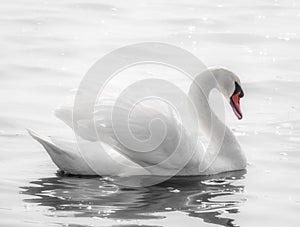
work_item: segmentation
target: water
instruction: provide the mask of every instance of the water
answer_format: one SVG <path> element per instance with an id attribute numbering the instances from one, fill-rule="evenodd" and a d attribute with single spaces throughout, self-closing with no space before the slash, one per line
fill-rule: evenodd
<path id="1" fill-rule="evenodd" d="M 213 224 L 227 226 L 299 226 L 300 197 L 299 190 L 300 154 L 299 74 L 300 28 L 297 24 L 300 18 L 300 7 L 297 1 L 218 1 L 134 1 L 60 1 L 14 0 L 1 3 L 0 14 L 1 59 L 0 64 L 0 141 L 1 145 L 0 174 L 0 226 L 183 226 L 209 226 Z M 206 65 L 223 65 L 242 77 L 245 94 L 242 104 L 244 119 L 237 122 L 228 108 L 228 123 L 235 133 L 247 154 L 250 163 L 245 171 L 210 177 L 193 177 L 175 178 L 156 186 L 134 189 L 120 187 L 107 179 L 99 178 L 80 178 L 56 175 L 56 168 L 41 146 L 31 139 L 25 131 L 25 127 L 34 128 L 47 135 L 64 133 L 64 125 L 52 116 L 52 112 L 78 83 L 84 74 L 95 61 L 108 52 L 121 46 L 144 41 L 158 41 L 170 43 L 184 48 L 198 56 Z"/>

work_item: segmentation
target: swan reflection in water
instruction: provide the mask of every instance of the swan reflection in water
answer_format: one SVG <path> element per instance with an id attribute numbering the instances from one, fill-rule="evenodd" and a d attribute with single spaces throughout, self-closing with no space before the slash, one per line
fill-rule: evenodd
<path id="1" fill-rule="evenodd" d="M 148 187 L 132 188 L 123 187 L 106 178 L 83 178 L 58 174 L 57 177 L 45 178 L 30 182 L 30 186 L 21 187 L 21 193 L 34 196 L 33 198 L 29 198 L 24 199 L 24 203 L 33 203 L 39 206 L 49 207 L 49 213 L 56 217 L 86 217 L 118 219 L 127 220 L 163 218 L 169 212 L 177 211 L 186 213 L 190 216 L 202 219 L 204 222 L 217 224 L 223 226 L 239 226 L 232 218 L 224 217 L 223 213 L 239 213 L 239 206 L 241 206 L 245 200 L 243 195 L 244 187 L 241 180 L 244 179 L 246 171 L 244 170 L 209 176 L 179 177 L 174 177 L 160 184 Z"/>

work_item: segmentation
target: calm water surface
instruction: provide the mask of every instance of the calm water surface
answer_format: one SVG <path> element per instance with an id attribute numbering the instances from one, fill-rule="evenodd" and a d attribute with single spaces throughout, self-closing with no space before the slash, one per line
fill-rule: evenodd
<path id="1" fill-rule="evenodd" d="M 0 13 L 0 82 L 0 226 L 203 226 L 299 226 L 300 198 L 300 101 L 300 26 L 300 7 L 298 1 L 287 0 L 239 1 L 173 1 L 167 0 L 157 1 L 131 0 L 127 1 L 65 0 L 59 1 L 14 0 L 1 2 Z M 124 188 L 114 183 L 113 179 L 101 178 L 80 178 L 60 175 L 43 148 L 29 137 L 25 131 L 26 127 L 34 128 L 47 135 L 63 134 L 65 126 L 53 117 L 52 112 L 77 85 L 82 77 L 92 64 L 106 53 L 121 46 L 144 41 L 158 41 L 170 43 L 184 48 L 197 56 L 207 65 L 224 65 L 241 76 L 244 85 L 245 97 L 242 101 L 244 119 L 238 122 L 228 108 L 228 123 L 240 141 L 249 159 L 248 170 L 208 177 L 185 177 L 175 178 L 155 186 L 144 188 Z"/>

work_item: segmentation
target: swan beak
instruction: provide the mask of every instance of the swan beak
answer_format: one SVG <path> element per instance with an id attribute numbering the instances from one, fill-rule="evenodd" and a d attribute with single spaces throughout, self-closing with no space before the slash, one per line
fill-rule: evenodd
<path id="1" fill-rule="evenodd" d="M 241 120 L 243 116 L 240 108 L 240 102 L 241 92 L 237 92 L 237 93 L 231 96 L 230 100 L 230 104 L 233 110 L 235 115 L 236 115 L 239 120 Z"/>

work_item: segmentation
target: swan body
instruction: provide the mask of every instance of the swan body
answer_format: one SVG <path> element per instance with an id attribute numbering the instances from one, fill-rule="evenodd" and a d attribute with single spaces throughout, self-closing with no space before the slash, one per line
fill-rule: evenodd
<path id="1" fill-rule="evenodd" d="M 151 102 L 141 103 L 135 107 L 129 122 L 131 131 L 136 135 L 141 142 L 150 138 L 157 142 L 161 138 L 155 137 L 162 130 L 158 124 L 151 124 L 151 133 L 148 124 L 154 119 L 162 119 L 167 130 L 163 140 L 159 142 L 157 146 L 144 152 L 138 152 L 132 148 L 136 144 L 124 144 L 116 134 L 125 136 L 129 133 L 125 130 L 128 124 L 124 120 L 127 116 L 126 109 L 132 105 L 130 96 L 119 100 L 117 107 L 109 98 L 103 103 L 96 106 L 93 119 L 83 115 L 77 121 L 72 121 L 72 107 L 62 107 L 55 111 L 56 116 L 72 128 L 76 127 L 76 139 L 44 137 L 28 129 L 29 134 L 43 146 L 59 169 L 67 173 L 79 175 L 127 176 L 134 175 L 179 175 L 207 175 L 236 170 L 245 169 L 246 165 L 246 157 L 232 131 L 217 117 L 208 104 L 207 98 L 213 89 L 217 89 L 231 104 L 239 120 L 242 116 L 239 105 L 239 100 L 243 95 L 239 78 L 229 70 L 222 68 L 210 68 L 197 76 L 191 85 L 188 94 L 196 110 L 196 115 L 199 125 L 199 130 L 210 143 L 206 151 L 198 141 L 200 137 L 195 141 L 195 132 L 181 123 L 176 117 L 173 110 L 160 103 L 154 108 Z M 187 103 L 183 103 L 185 111 L 191 111 L 191 106 Z M 115 117 L 113 126 L 111 118 L 113 113 Z"/>

